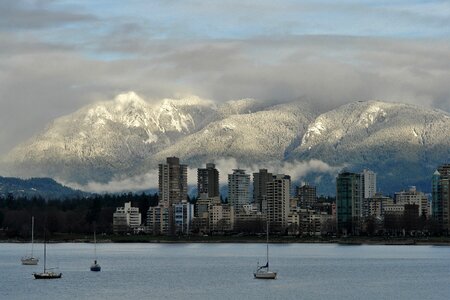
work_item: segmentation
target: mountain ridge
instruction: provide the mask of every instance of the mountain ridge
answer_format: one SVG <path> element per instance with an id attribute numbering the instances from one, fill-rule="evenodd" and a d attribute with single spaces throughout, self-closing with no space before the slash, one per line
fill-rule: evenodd
<path id="1" fill-rule="evenodd" d="M 0 176 L 0 196 L 5 197 L 13 196 L 14 198 L 21 197 L 31 198 L 34 197 L 41 197 L 45 199 L 58 199 L 83 197 L 87 195 L 87 193 L 62 185 L 51 178 L 35 178 L 23 179 L 12 177 L 4 177 Z"/>
<path id="2" fill-rule="evenodd" d="M 352 102 L 323 113 L 316 112 L 309 103 L 299 101 L 275 104 L 270 104 L 254 99 L 242 99 L 219 104 L 193 96 L 178 100 L 166 99 L 150 104 L 133 92 L 118 95 L 113 101 L 105 101 L 89 105 L 69 115 L 58 118 L 47 127 L 45 131 L 13 149 L 5 159 L 13 175 L 56 177 L 68 182 L 75 182 L 82 185 L 92 181 L 106 183 L 114 179 L 133 177 L 155 168 L 169 156 L 179 156 L 181 160 L 193 167 L 199 167 L 207 162 L 223 158 L 233 158 L 243 165 L 260 165 L 273 161 L 288 162 L 318 160 L 335 167 L 345 165 L 354 169 L 371 168 L 379 174 L 380 186 L 385 185 L 388 193 L 407 184 L 426 188 L 427 179 L 438 165 L 450 159 L 450 115 L 443 111 L 406 104 L 385 102 L 378 100 Z M 322 191 L 333 191 L 329 184 L 323 183 Z M 316 181 L 306 176 L 300 180 Z M 407 174 L 412 180 L 404 179 Z M 311 173 L 317 177 L 321 174 Z"/>

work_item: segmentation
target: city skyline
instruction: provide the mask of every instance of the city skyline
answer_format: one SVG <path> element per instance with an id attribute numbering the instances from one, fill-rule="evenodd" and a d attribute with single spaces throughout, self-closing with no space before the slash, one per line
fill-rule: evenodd
<path id="1" fill-rule="evenodd" d="M 450 0 L 234 0 L 220 1 L 196 0 L 0 0 L 0 264 L 6 280 L 0 287 L 0 295 L 8 299 L 84 299 L 88 298 L 223 299 L 447 299 L 449 294 L 450 244 Z M 52 279 L 51 287 L 36 279 Z"/>

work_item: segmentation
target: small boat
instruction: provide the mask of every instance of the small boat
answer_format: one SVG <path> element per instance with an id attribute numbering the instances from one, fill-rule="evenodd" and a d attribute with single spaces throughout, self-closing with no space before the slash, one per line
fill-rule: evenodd
<path id="1" fill-rule="evenodd" d="M 62 277 L 62 273 L 58 273 L 51 271 L 46 270 L 42 273 L 35 273 L 33 274 L 36 280 L 37 279 L 58 279 Z"/>
<path id="2" fill-rule="evenodd" d="M 46 236 L 46 227 L 44 227 L 44 263 L 43 272 L 41 273 L 33 273 L 34 278 L 37 279 L 58 279 L 62 277 L 62 273 L 56 273 L 58 272 L 49 271 L 52 269 L 47 269 L 46 266 L 46 243 L 47 245 Z M 47 215 L 46 218 L 45 225 L 47 221 Z"/>
<path id="3" fill-rule="evenodd" d="M 269 229 L 268 222 L 267 220 L 266 239 L 266 258 L 267 260 L 265 265 L 260 267 L 258 262 L 257 267 L 257 268 L 255 272 L 254 273 L 254 278 L 259 279 L 276 279 L 277 273 L 278 272 L 273 272 L 269 270 Z"/>
<path id="4" fill-rule="evenodd" d="M 32 218 L 32 230 L 31 249 L 31 254 L 23 257 L 21 259 L 22 265 L 37 265 L 39 261 L 39 258 L 35 257 L 34 257 L 33 253 L 34 243 L 34 215 Z"/>
<path id="5" fill-rule="evenodd" d="M 97 261 L 96 259 L 92 265 L 91 264 L 90 270 L 96 272 L 97 272 L 101 271 L 101 267 L 97 262 Z"/>
<path id="6" fill-rule="evenodd" d="M 91 265 L 90 270 L 94 272 L 98 272 L 101 271 L 101 267 L 98 263 L 97 261 L 96 244 L 96 233 L 94 229 L 94 257 L 95 255 L 94 263 Z"/>

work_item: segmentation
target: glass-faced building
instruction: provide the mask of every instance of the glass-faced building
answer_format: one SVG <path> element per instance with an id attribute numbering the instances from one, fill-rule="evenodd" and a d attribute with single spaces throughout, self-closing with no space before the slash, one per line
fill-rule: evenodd
<path id="1" fill-rule="evenodd" d="M 433 175 L 432 182 L 432 211 L 433 217 L 437 223 L 439 230 L 443 233 L 450 233 L 450 191 L 449 193 L 450 185 L 450 164 L 446 164 L 441 166 L 437 169 Z"/>
<path id="2" fill-rule="evenodd" d="M 337 226 L 337 230 L 339 234 L 358 234 L 360 225 L 360 219 L 362 212 L 362 197 L 361 176 L 360 174 L 344 171 L 338 175 L 336 182 L 337 194 L 336 192 Z"/>

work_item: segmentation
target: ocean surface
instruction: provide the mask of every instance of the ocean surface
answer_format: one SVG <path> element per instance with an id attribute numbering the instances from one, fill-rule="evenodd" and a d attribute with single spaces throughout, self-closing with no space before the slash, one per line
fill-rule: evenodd
<path id="1" fill-rule="evenodd" d="M 35 280 L 31 273 L 42 271 L 42 244 L 35 244 L 35 250 L 41 258 L 40 266 L 22 266 L 19 259 L 31 249 L 29 244 L 0 243 L 0 299 L 234 299 L 446 299 L 450 299 L 450 246 L 392 246 L 317 244 L 274 244 L 270 245 L 271 269 L 278 272 L 277 280 L 257 280 L 252 277 L 257 261 L 265 264 L 265 244 L 111 244 L 97 244 L 98 259 L 103 271 L 96 273 L 89 270 L 94 254 L 94 244 L 72 243 L 48 244 L 48 267 L 58 267 L 64 278 L 53 280 Z"/>

